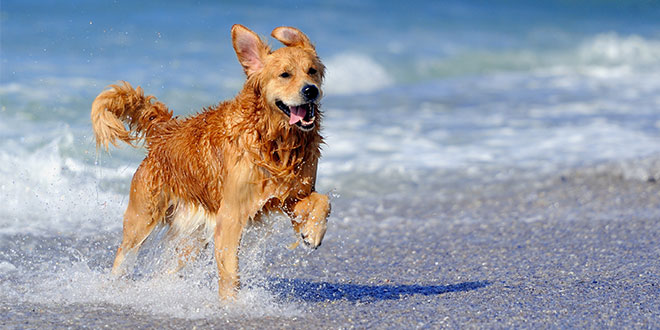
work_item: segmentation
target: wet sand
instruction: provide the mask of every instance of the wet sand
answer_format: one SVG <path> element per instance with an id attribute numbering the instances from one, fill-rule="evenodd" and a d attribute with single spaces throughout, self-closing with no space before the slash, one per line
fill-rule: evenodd
<path id="1" fill-rule="evenodd" d="M 396 192 L 373 200 L 341 197 L 334 201 L 334 213 L 326 240 L 320 249 L 308 255 L 303 265 L 275 264 L 269 265 L 268 290 L 281 299 L 298 305 L 302 313 L 295 317 L 243 317 L 229 316 L 192 320 L 139 313 L 128 308 L 111 305 L 47 305 L 24 302 L 0 302 L 0 328 L 80 327 L 145 328 L 232 328 L 255 327 L 280 328 L 362 328 L 473 327 L 572 328 L 576 327 L 659 328 L 660 323 L 660 186 L 653 177 L 630 178 L 618 173 L 614 167 L 570 171 L 533 180 L 507 181 L 472 187 L 446 187 L 434 205 L 427 205 L 433 198 L 397 203 Z M 355 209 L 353 203 L 364 203 L 362 215 L 341 211 Z M 414 216 L 427 216 L 425 221 Z"/>

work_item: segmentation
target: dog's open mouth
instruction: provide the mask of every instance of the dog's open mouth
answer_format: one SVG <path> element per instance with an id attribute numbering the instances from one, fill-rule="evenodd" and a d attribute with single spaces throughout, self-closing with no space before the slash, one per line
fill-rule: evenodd
<path id="1" fill-rule="evenodd" d="M 315 121 L 317 106 L 315 103 L 308 103 L 295 106 L 288 106 L 281 101 L 277 100 L 276 103 L 277 107 L 286 114 L 289 118 L 289 125 L 297 125 L 301 129 L 305 131 L 311 130 L 315 125 L 314 121 Z"/>

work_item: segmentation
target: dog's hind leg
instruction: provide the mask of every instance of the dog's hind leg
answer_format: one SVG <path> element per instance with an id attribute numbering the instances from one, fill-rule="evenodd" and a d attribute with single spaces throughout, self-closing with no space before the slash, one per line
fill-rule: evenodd
<path id="1" fill-rule="evenodd" d="M 164 203 L 159 203 L 158 198 L 153 195 L 147 185 L 147 180 L 145 180 L 144 169 L 141 165 L 134 176 L 132 181 L 128 207 L 124 215 L 123 228 L 123 237 L 122 242 L 118 249 L 113 265 L 112 270 L 113 275 L 121 275 L 124 271 L 122 265 L 128 253 L 133 254 L 137 253 L 139 247 L 153 230 L 160 221 L 165 211 Z"/>

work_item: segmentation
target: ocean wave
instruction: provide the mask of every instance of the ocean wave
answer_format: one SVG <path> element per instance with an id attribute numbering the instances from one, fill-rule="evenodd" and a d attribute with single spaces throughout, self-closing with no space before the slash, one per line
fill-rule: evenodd
<path id="1" fill-rule="evenodd" d="M 368 125 L 369 121 L 362 118 L 363 111 L 332 109 L 326 117 L 326 126 L 329 132 L 319 172 L 321 188 L 336 188 L 336 180 L 357 173 L 371 177 L 386 173 L 401 173 L 410 176 L 433 169 L 457 170 L 465 169 L 467 175 L 482 174 L 487 181 L 488 175 L 512 168 L 523 169 L 547 173 L 563 168 L 638 157 L 660 152 L 657 136 L 651 132 L 642 131 L 635 127 L 599 118 L 607 104 L 595 102 L 566 105 L 535 107 L 526 118 L 502 118 L 496 115 L 472 114 L 435 114 L 435 118 L 426 118 L 421 111 L 415 119 L 405 115 L 389 114 L 388 118 L 397 123 L 390 126 Z M 471 129 L 461 132 L 454 131 L 453 126 L 444 124 L 452 119 L 456 125 L 472 125 Z M 577 123 L 561 119 L 574 117 L 594 117 Z M 377 180 L 372 183 L 386 188 L 391 182 Z M 354 118 L 347 124 L 344 119 L 350 112 Z M 361 132 L 367 131 L 380 133 L 366 135 Z"/>
<path id="2" fill-rule="evenodd" d="M 101 228 L 121 228 L 121 213 L 125 205 L 124 194 L 98 188 L 101 181 L 118 177 L 124 180 L 129 180 L 132 173 L 123 166 L 112 168 L 90 164 L 83 159 L 92 156 L 78 149 L 78 141 L 68 127 L 61 127 L 48 130 L 43 127 L 30 129 L 24 125 L 22 135 L 15 135 L 9 132 L 0 146 L 0 161 L 3 165 L 0 169 L 0 195 L 5 206 L 0 210 L 0 234 L 33 234 L 40 235 L 56 232 L 93 232 Z"/>
<path id="3" fill-rule="evenodd" d="M 647 39 L 637 35 L 622 36 L 613 32 L 611 33 L 599 34 L 583 43 L 578 47 L 577 52 L 579 62 L 587 64 L 620 65 L 629 65 L 633 66 L 648 65 L 660 65 L 660 40 Z"/>
<path id="4" fill-rule="evenodd" d="M 357 53 L 342 53 L 329 58 L 324 61 L 327 68 L 325 83 L 325 93 L 338 95 L 368 93 L 384 88 L 394 83 L 393 79 L 384 67 L 371 58 L 365 55 Z"/>
<path id="5" fill-rule="evenodd" d="M 426 79 L 434 77 L 449 77 L 490 74 L 500 72 L 544 70 L 551 70 L 556 68 L 591 73 L 598 75 L 614 75 L 624 72 L 635 71 L 660 70 L 660 40 L 646 38 L 635 34 L 624 36 L 613 32 L 594 35 L 579 42 L 571 47 L 539 48 L 505 49 L 501 50 L 487 50 L 479 49 L 467 50 L 453 56 L 438 58 L 427 58 L 414 62 L 414 69 L 408 70 L 408 75 L 414 74 L 418 79 Z"/>

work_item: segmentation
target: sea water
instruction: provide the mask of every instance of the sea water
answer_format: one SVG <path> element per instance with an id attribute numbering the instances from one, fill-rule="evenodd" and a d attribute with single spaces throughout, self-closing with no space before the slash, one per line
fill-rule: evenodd
<path id="1" fill-rule="evenodd" d="M 309 312 L 305 304 L 281 298 L 271 283 L 299 267 L 332 277 L 322 263 L 310 264 L 302 247 L 290 252 L 285 247 L 295 239 L 286 219 L 276 217 L 245 234 L 241 262 L 243 287 L 236 305 L 226 306 L 217 301 L 214 262 L 208 250 L 179 276 L 164 274 L 158 233 L 148 240 L 129 278 L 110 278 L 109 269 L 121 236 L 121 216 L 127 204 L 129 182 L 144 154 L 144 149 L 112 148 L 109 154 L 96 151 L 89 115 L 92 99 L 107 86 L 123 79 L 164 101 L 178 115 L 190 115 L 237 94 L 245 78 L 231 46 L 230 29 L 233 23 L 245 24 L 278 48 L 280 43 L 267 37 L 277 25 L 297 26 L 309 36 L 327 67 L 323 104 L 323 157 L 319 166 L 318 191 L 332 194 L 334 206 L 325 245 L 342 245 L 341 235 L 333 233 L 333 222 L 365 230 L 361 222 L 378 223 L 382 231 L 392 222 L 460 221 L 489 221 L 483 218 L 442 218 L 436 203 L 462 187 L 515 179 L 534 183 L 534 178 L 601 164 L 619 164 L 621 175 L 638 181 L 656 177 L 655 167 L 647 165 L 660 151 L 660 7 L 651 2 L 549 1 L 446 1 L 232 2 L 100 1 L 21 1 L 0 3 L 0 298 L 6 305 L 37 304 L 44 306 L 92 305 L 181 318 L 282 316 L 294 318 Z M 377 220 L 373 213 L 382 214 L 385 207 L 388 216 Z"/>

